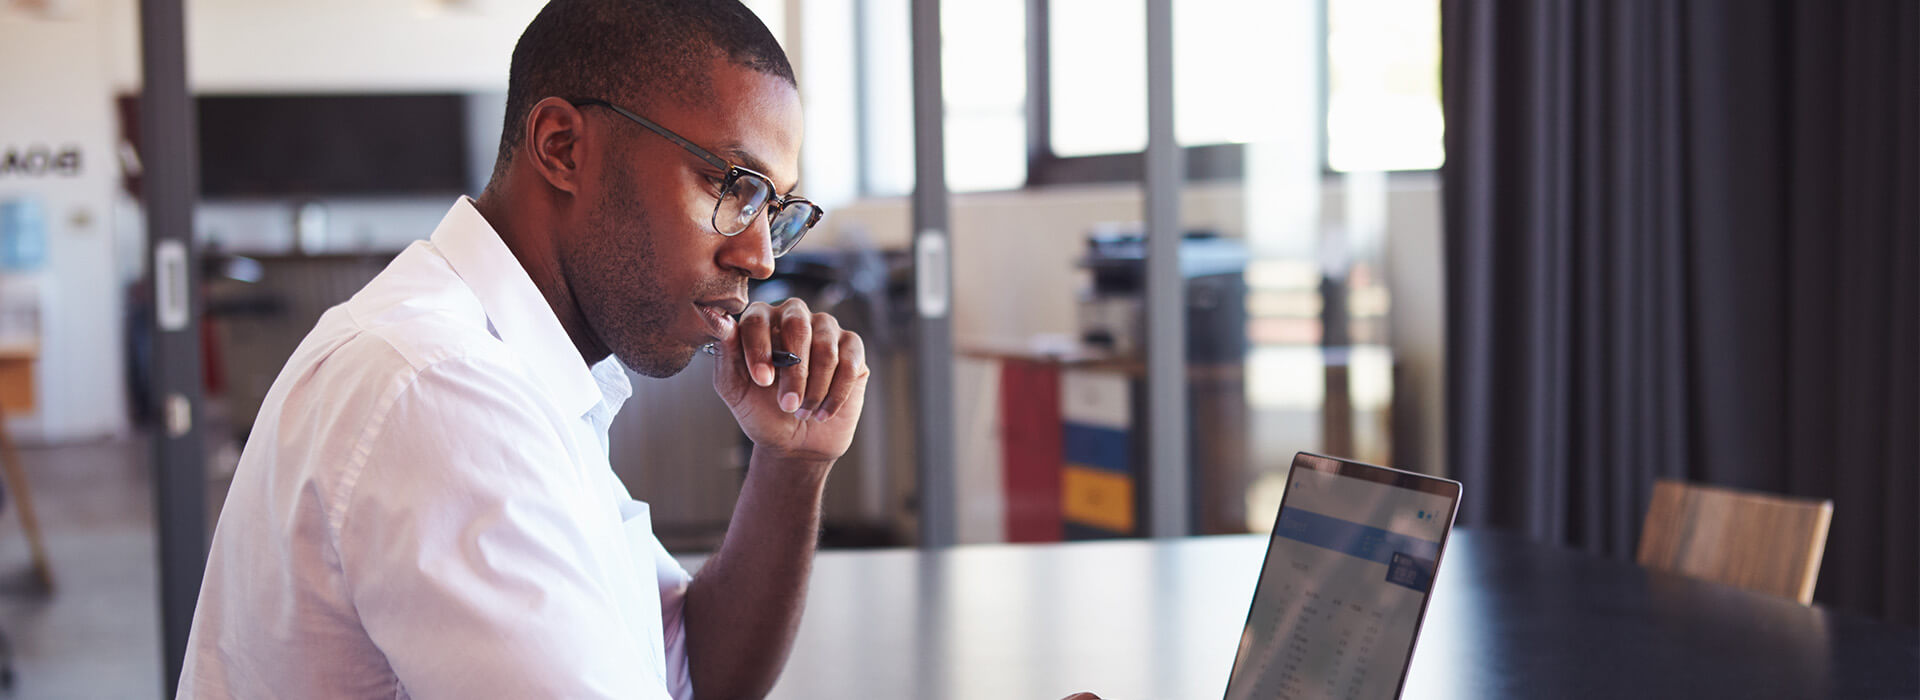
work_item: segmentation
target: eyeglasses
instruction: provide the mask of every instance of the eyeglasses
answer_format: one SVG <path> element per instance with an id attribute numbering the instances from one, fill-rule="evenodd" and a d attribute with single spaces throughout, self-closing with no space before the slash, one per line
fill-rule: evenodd
<path id="1" fill-rule="evenodd" d="M 735 165 L 658 124 L 616 105 L 600 99 L 569 100 L 576 107 L 598 106 L 605 107 L 675 143 L 725 173 L 711 221 L 715 230 L 725 236 L 735 236 L 748 228 L 755 217 L 764 211 L 768 219 L 772 251 L 776 258 L 785 255 L 824 215 L 824 210 L 803 197 L 775 195 L 775 185 L 768 176 L 748 168 Z"/>

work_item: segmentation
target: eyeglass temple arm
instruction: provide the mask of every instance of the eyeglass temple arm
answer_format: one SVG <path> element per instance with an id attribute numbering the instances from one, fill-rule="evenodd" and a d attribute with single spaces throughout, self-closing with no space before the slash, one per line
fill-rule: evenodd
<path id="1" fill-rule="evenodd" d="M 692 143 L 662 126 L 612 103 L 596 99 L 583 99 L 570 101 L 575 107 L 594 106 L 603 106 L 653 131 L 663 137 L 673 142 L 719 169 L 726 171 L 732 167 L 730 163 L 703 148 Z"/>

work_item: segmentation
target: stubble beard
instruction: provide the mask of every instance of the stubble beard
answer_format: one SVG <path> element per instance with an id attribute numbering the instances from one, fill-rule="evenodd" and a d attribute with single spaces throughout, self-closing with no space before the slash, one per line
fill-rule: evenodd
<path id="1" fill-rule="evenodd" d="M 690 362 L 695 349 L 672 338 L 674 310 L 692 300 L 673 300 L 660 286 L 660 260 L 656 252 L 657 238 L 647 224 L 651 219 L 638 201 L 610 196 L 618 192 L 635 192 L 629 172 L 616 164 L 608 197 L 597 203 L 589 222 L 589 235 L 578 239 L 560 259 L 563 274 L 569 279 L 584 320 L 606 349 L 628 369 L 649 377 L 664 378 L 679 374 Z"/>

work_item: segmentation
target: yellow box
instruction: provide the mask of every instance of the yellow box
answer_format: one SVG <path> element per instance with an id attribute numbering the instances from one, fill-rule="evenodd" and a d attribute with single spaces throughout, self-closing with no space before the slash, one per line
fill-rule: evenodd
<path id="1" fill-rule="evenodd" d="M 1062 514 L 1067 522 L 1099 528 L 1121 534 L 1133 534 L 1135 526 L 1134 484 L 1130 477 L 1110 471 L 1069 463 L 1062 467 Z"/>
<path id="2" fill-rule="evenodd" d="M 34 410 L 37 400 L 34 383 L 34 364 L 38 354 L 31 348 L 6 347 L 0 349 L 0 410 L 8 414 L 30 413 Z"/>

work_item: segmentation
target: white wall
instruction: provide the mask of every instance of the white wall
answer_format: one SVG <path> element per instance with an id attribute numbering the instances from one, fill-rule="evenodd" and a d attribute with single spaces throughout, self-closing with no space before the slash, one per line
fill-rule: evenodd
<path id="1" fill-rule="evenodd" d="M 197 92 L 303 92 L 504 91 L 512 48 L 521 31 L 544 4 L 543 0 L 190 0 L 186 4 L 190 85 Z M 111 25 L 115 36 L 113 62 L 114 86 L 124 91 L 136 88 L 140 76 L 137 5 L 133 0 L 99 0 L 113 6 Z"/>
<path id="2" fill-rule="evenodd" d="M 114 239 L 115 195 L 118 189 L 117 129 L 108 68 L 109 42 L 102 4 L 86 0 L 53 3 L 52 19 L 16 8 L 0 12 L 0 148 L 22 148 L 42 144 L 78 146 L 83 158 L 77 177 L 0 175 L 0 199 L 25 196 L 40 199 L 47 214 L 49 256 L 41 278 L 41 357 L 36 374 L 39 403 L 37 413 L 10 420 L 9 429 L 23 442 L 76 441 L 126 432 L 121 288 L 113 282 L 116 267 Z"/>

